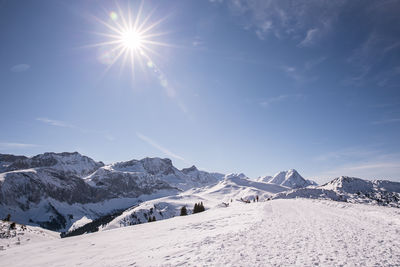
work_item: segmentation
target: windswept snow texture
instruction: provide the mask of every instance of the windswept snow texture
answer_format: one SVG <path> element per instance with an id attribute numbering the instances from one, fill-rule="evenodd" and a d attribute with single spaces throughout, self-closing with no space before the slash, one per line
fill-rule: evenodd
<path id="1" fill-rule="evenodd" d="M 259 182 L 263 182 L 280 185 L 294 189 L 297 188 L 301 188 L 306 187 L 311 185 L 315 185 L 317 184 L 313 181 L 304 179 L 296 170 L 292 169 L 288 170 L 290 171 L 282 171 L 274 175 L 273 177 L 269 176 L 262 177 L 258 179 Z"/>
<path id="2" fill-rule="evenodd" d="M 0 262 L 5 266 L 71 266 L 79 265 L 90 266 L 257 266 L 400 266 L 400 209 L 318 200 L 298 199 L 296 200 L 275 200 L 251 204 L 238 203 L 227 208 L 220 208 L 193 215 L 181 217 L 81 236 L 16 247 L 0 252 Z"/>
<path id="3" fill-rule="evenodd" d="M 234 204 L 235 202 L 254 201 L 257 195 L 260 201 L 269 198 L 276 193 L 288 190 L 289 189 L 278 185 L 252 181 L 243 174 L 230 174 L 225 176 L 224 180 L 213 186 L 189 190 L 176 195 L 147 201 L 142 203 L 137 207 L 127 210 L 100 230 L 106 230 L 148 222 L 149 217 L 159 220 L 168 219 L 180 215 L 180 210 L 184 205 L 187 209 L 188 214 L 191 214 L 195 203 L 203 202 L 206 209 L 221 207 Z"/>

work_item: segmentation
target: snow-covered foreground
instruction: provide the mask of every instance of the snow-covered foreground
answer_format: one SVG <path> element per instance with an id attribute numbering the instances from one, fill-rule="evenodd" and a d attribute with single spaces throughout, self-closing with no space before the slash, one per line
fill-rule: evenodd
<path id="1" fill-rule="evenodd" d="M 58 240 L 49 241 L 12 248 L 0 252 L 0 262 L 2 266 L 71 266 L 75 265 L 92 266 L 157 266 L 162 265 L 239 266 L 310 265 L 333 266 L 400 266 L 400 209 L 321 200 L 299 199 L 282 199 L 257 203 L 235 203 L 229 207 L 212 209 L 202 213 L 160 221 Z"/>
<path id="2" fill-rule="evenodd" d="M 61 235 L 57 232 L 50 231 L 39 227 L 31 226 L 27 226 L 19 224 L 15 224 L 15 228 L 11 229 L 10 226 L 13 222 L 4 221 L 0 221 L 0 251 L 8 249 L 15 246 L 22 246 L 26 244 L 46 241 L 54 239 L 59 239 Z"/>

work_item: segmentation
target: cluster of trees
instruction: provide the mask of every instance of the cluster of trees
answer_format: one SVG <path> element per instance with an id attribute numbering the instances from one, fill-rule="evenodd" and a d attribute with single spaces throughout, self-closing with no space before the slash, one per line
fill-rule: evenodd
<path id="1" fill-rule="evenodd" d="M 205 211 L 205 206 L 204 208 L 203 202 L 199 202 L 201 203 L 195 203 L 193 210 L 193 214 Z M 180 211 L 180 216 L 184 216 L 188 215 L 186 206 L 183 206 Z"/>
<path id="2" fill-rule="evenodd" d="M 204 202 L 199 202 L 201 203 L 195 203 L 193 211 L 193 215 L 195 213 L 197 213 L 205 211 L 205 209 L 203 203 Z"/>
<path id="3" fill-rule="evenodd" d="M 156 220 L 155 216 L 149 216 L 148 218 L 148 222 L 152 222 L 156 221 Z"/>

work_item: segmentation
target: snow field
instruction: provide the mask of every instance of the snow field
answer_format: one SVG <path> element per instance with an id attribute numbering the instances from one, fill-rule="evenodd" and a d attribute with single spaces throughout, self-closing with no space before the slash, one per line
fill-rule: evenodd
<path id="1" fill-rule="evenodd" d="M 0 252 L 0 264 L 6 266 L 132 266 L 287 266 L 291 265 L 302 266 L 318 265 L 323 266 L 400 266 L 400 210 L 393 208 L 336 202 L 323 200 L 295 199 L 280 199 L 265 202 L 245 204 L 238 203 L 227 208 L 215 208 L 202 213 L 160 221 L 127 227 L 81 236 L 26 245 L 22 247 L 16 247 Z"/>

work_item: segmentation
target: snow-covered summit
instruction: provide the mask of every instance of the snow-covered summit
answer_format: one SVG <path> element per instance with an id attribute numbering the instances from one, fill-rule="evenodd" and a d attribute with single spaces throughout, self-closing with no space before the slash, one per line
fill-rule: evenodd
<path id="1" fill-rule="evenodd" d="M 263 177 L 258 180 L 261 181 L 266 182 L 268 183 L 280 185 L 295 189 L 295 188 L 299 188 L 306 187 L 310 185 L 315 185 L 315 182 L 310 181 L 305 179 L 294 169 L 291 169 L 287 171 L 282 171 L 275 174 L 273 177 L 269 176 Z"/>
<path id="2" fill-rule="evenodd" d="M 337 178 L 336 178 L 320 187 L 322 189 L 337 191 L 339 192 L 340 191 L 348 193 L 367 192 L 368 192 L 372 191 L 374 187 L 372 182 L 358 178 L 352 177 L 342 176 Z"/>

